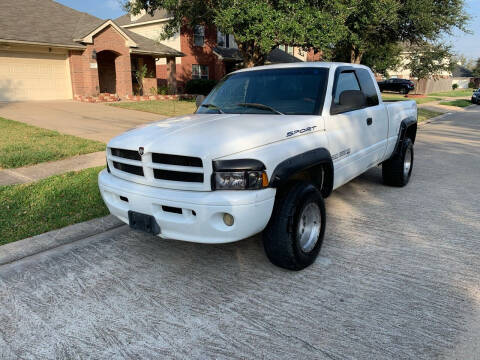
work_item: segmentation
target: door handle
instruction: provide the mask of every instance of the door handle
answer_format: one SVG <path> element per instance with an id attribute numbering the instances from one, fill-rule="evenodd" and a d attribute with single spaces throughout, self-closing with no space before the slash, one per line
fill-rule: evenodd
<path id="1" fill-rule="evenodd" d="M 366 122 L 368 126 L 372 125 L 373 121 L 374 120 L 370 117 L 366 119 Z"/>

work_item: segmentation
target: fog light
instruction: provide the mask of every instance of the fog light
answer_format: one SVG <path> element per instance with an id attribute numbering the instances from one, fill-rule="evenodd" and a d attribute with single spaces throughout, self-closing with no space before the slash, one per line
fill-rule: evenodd
<path id="1" fill-rule="evenodd" d="M 223 218 L 224 223 L 228 226 L 232 226 L 234 223 L 234 217 L 231 215 L 227 213 L 224 213 Z"/>

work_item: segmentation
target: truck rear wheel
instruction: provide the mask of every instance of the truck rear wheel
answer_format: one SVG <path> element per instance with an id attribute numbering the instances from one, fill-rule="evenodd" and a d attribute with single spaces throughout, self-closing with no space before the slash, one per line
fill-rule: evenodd
<path id="1" fill-rule="evenodd" d="M 291 270 L 301 270 L 312 264 L 318 256 L 323 240 L 325 232 L 326 216 L 324 201 L 319 190 L 311 184 L 303 183 L 296 183 L 277 198 L 271 219 L 263 234 L 263 244 L 267 256 L 274 265 Z"/>
<path id="2" fill-rule="evenodd" d="M 403 141 L 401 150 L 391 158 L 382 164 L 382 175 L 384 183 L 387 185 L 402 187 L 408 183 L 410 179 L 413 167 L 414 155 L 413 144 L 410 138 L 407 138 Z"/>

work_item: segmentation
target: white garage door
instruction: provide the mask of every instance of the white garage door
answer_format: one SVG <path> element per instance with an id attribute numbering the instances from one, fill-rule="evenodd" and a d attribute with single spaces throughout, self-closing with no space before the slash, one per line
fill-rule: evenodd
<path id="1" fill-rule="evenodd" d="M 68 99 L 72 99 L 72 93 L 67 56 L 66 54 L 43 54 L 0 51 L 0 101 L 44 100 Z"/>

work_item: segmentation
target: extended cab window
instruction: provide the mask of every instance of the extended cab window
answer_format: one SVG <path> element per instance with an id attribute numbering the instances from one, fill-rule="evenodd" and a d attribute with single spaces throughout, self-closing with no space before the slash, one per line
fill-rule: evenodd
<path id="1" fill-rule="evenodd" d="M 366 97 L 367 102 L 367 106 L 375 106 L 379 104 L 378 94 L 372 77 L 369 71 L 365 69 L 356 69 L 356 71 L 360 84 L 361 89 Z"/>
<path id="2" fill-rule="evenodd" d="M 340 103 L 340 96 L 343 91 L 350 90 L 360 90 L 360 86 L 355 74 L 354 71 L 345 71 L 340 73 L 338 79 L 337 84 L 334 95 L 334 103 L 338 106 Z"/>
<path id="3" fill-rule="evenodd" d="M 237 114 L 277 114 L 300 115 L 315 115 L 321 112 L 326 87 L 328 80 L 328 68 L 293 68 L 245 71 L 229 75 L 216 86 L 204 101 L 196 113 L 213 113 L 218 112 Z"/>

